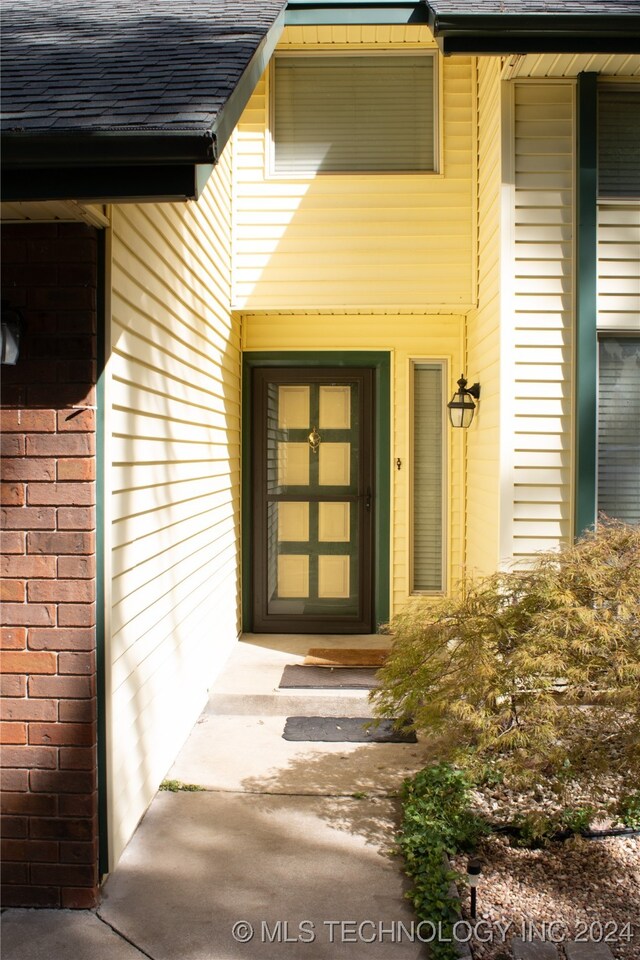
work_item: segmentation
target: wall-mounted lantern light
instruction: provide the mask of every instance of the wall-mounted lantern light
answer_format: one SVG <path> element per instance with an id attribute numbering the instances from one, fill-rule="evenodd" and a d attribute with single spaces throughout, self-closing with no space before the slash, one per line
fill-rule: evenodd
<path id="1" fill-rule="evenodd" d="M 3 301 L 1 307 L 1 329 L 0 360 L 1 364 L 16 365 L 20 350 L 20 343 L 24 328 L 24 321 L 19 311 L 11 307 L 7 301 Z"/>
<path id="2" fill-rule="evenodd" d="M 479 399 L 480 393 L 480 384 L 476 382 L 471 387 L 467 388 L 467 381 L 462 374 L 460 378 L 457 382 L 458 389 L 454 394 L 452 399 L 448 404 L 449 415 L 452 426 L 458 428 L 468 428 L 472 422 L 475 410 L 475 404 L 472 398 Z"/>

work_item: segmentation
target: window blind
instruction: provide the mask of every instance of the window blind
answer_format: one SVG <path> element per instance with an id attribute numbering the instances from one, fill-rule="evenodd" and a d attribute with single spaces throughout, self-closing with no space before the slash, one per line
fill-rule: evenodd
<path id="1" fill-rule="evenodd" d="M 293 177 L 312 175 L 321 172 L 357 171 L 426 171 L 434 169 L 434 56 L 425 55 L 320 56 L 276 56 L 274 69 L 273 122 L 276 173 Z"/>
<path id="2" fill-rule="evenodd" d="M 640 524 L 640 337 L 607 337 L 600 340 L 599 349 L 598 475 L 598 510 L 628 523 Z"/>
<path id="3" fill-rule="evenodd" d="M 598 165 L 599 193 L 601 197 L 640 197 L 640 83 L 634 90 L 627 87 L 619 88 L 613 84 L 609 86 L 602 86 L 599 92 L 598 131 Z"/>
<path id="4" fill-rule="evenodd" d="M 443 370 L 440 364 L 415 363 L 413 369 L 413 556 L 412 592 L 441 591 L 443 587 L 443 397 L 442 389 Z"/>

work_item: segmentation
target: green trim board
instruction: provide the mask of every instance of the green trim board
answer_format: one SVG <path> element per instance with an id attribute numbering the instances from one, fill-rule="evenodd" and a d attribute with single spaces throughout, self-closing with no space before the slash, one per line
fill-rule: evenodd
<path id="1" fill-rule="evenodd" d="M 576 268 L 577 274 L 576 295 L 575 348 L 575 463 L 574 534 L 578 536 L 594 525 L 596 517 L 597 481 L 597 222 L 597 73 L 583 73 L 578 76 L 577 87 L 576 206 Z"/>
<path id="2" fill-rule="evenodd" d="M 425 24 L 429 21 L 427 7 L 424 0 L 352 0 L 330 0 L 326 2 L 319 0 L 289 0 L 286 10 L 285 19 L 285 26 L 346 25 L 383 25 L 406 24 Z"/>
<path id="3" fill-rule="evenodd" d="M 109 871 L 108 840 L 106 718 L 106 657 L 105 582 L 105 414 L 106 340 L 106 239 L 104 231 L 98 231 L 97 322 L 96 446 L 96 667 L 97 713 L 98 817 L 98 861 L 99 875 L 103 876 Z"/>
<path id="4" fill-rule="evenodd" d="M 374 424 L 376 455 L 374 471 L 377 494 L 374 505 L 374 620 L 377 628 L 388 621 L 390 606 L 390 442 L 390 391 L 391 357 L 387 351 L 313 351 L 255 352 L 247 351 L 243 356 L 242 497 L 242 609 L 244 630 L 251 630 L 253 626 L 252 617 L 251 576 L 253 559 L 251 534 L 252 488 L 251 411 L 251 373 L 254 368 L 285 367 L 319 368 L 328 367 L 355 367 L 370 368 L 374 371 L 375 393 L 375 411 Z"/>

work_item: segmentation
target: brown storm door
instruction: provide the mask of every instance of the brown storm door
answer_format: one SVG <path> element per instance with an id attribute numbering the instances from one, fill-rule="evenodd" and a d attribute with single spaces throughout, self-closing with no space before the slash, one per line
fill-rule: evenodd
<path id="1" fill-rule="evenodd" d="M 367 633 L 372 631 L 372 539 L 374 504 L 373 475 L 373 371 L 366 369 L 286 369 L 254 369 L 252 386 L 253 498 L 253 630 L 271 632 Z"/>

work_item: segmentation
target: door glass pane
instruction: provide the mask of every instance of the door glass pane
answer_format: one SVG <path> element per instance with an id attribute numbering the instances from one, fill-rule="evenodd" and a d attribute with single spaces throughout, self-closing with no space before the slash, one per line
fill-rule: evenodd
<path id="1" fill-rule="evenodd" d="M 267 613 L 277 615 L 358 617 L 359 613 L 360 533 L 365 491 L 359 489 L 358 459 L 361 448 L 359 403 L 361 398 L 359 382 L 269 383 L 267 390 L 267 510 Z"/>
<path id="2" fill-rule="evenodd" d="M 351 481 L 350 474 L 351 462 L 351 445 L 347 443 L 334 442 L 321 444 L 319 451 L 319 484 L 323 486 L 349 486 Z"/>
<path id="3" fill-rule="evenodd" d="M 319 388 L 319 429 L 349 429 L 351 424 L 351 387 L 347 385 L 326 385 Z"/>

